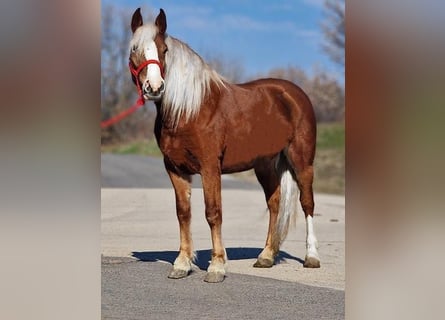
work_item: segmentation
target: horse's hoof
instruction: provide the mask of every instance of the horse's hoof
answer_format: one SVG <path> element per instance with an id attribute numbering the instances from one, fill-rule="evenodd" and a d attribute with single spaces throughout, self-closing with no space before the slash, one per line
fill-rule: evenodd
<path id="1" fill-rule="evenodd" d="M 320 263 L 319 259 L 318 259 L 314 257 L 306 257 L 303 266 L 306 268 L 320 268 Z"/>
<path id="2" fill-rule="evenodd" d="M 188 276 L 189 272 L 189 271 L 178 269 L 173 269 L 168 276 L 168 278 L 173 279 L 178 279 L 183 278 Z"/>
<path id="3" fill-rule="evenodd" d="M 273 260 L 261 258 L 258 258 L 253 267 L 260 268 L 269 268 L 273 266 L 274 262 Z"/>
<path id="4" fill-rule="evenodd" d="M 206 277 L 205 275 L 204 281 L 210 283 L 218 283 L 223 281 L 225 277 L 225 276 L 223 273 L 219 272 L 207 272 Z"/>

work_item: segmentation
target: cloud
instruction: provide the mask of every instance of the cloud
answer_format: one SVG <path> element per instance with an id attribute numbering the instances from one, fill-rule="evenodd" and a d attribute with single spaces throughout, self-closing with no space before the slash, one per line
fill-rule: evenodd
<path id="1" fill-rule="evenodd" d="M 321 32 L 319 30 L 311 29 L 295 29 L 294 31 L 297 36 L 309 38 L 321 38 L 322 36 Z"/>
<path id="2" fill-rule="evenodd" d="M 307 4 L 305 5 L 313 6 L 318 8 L 322 8 L 324 5 L 325 0 L 303 0 L 303 3 Z"/>
<path id="3" fill-rule="evenodd" d="M 224 28 L 233 29 L 240 29 L 250 31 L 264 31 L 270 29 L 270 25 L 267 24 L 261 21 L 256 20 L 244 15 L 230 14 L 232 15 L 224 15 L 219 19 L 221 24 Z"/>
<path id="4" fill-rule="evenodd" d="M 294 15 L 285 15 L 288 17 L 280 20 L 274 19 L 267 19 L 267 14 L 257 14 L 254 10 L 247 13 L 243 13 L 238 10 L 230 12 L 226 10 L 221 11 L 218 7 L 207 6 L 202 4 L 196 5 L 190 5 L 172 4 L 166 8 L 167 19 L 171 26 L 170 30 L 177 30 L 176 34 L 185 32 L 183 34 L 191 33 L 197 36 L 205 32 L 205 38 L 212 37 L 219 37 L 234 31 L 239 35 L 242 34 L 254 33 L 267 34 L 271 35 L 272 33 L 279 34 L 290 41 L 300 41 L 309 42 L 313 44 L 322 41 L 322 35 L 319 30 L 315 27 L 305 25 L 301 26 L 297 21 L 291 19 Z M 287 13 L 290 4 L 295 5 L 294 3 L 284 1 L 276 4 L 276 9 L 285 10 Z M 312 4 L 321 3 L 324 0 L 303 0 Z M 271 12 L 270 8 L 265 11 Z"/>
<path id="5" fill-rule="evenodd" d="M 291 1 L 292 2 L 280 2 L 276 3 L 276 2 L 266 4 L 263 8 L 269 12 L 272 11 L 289 11 L 294 9 L 295 7 L 295 3 Z"/>
<path id="6" fill-rule="evenodd" d="M 182 17 L 186 16 L 190 17 L 209 16 L 214 12 L 214 8 L 200 5 L 199 6 L 195 5 L 187 5 L 173 4 L 168 6 L 168 10 L 166 10 L 166 14 L 168 18 L 169 15 L 176 17 Z"/>
<path id="7" fill-rule="evenodd" d="M 194 30 L 208 30 L 211 25 L 210 21 L 208 21 L 208 19 L 189 16 L 185 17 L 182 17 L 184 18 L 178 20 L 177 23 L 179 25 L 183 28 Z"/>
<path id="8" fill-rule="evenodd" d="M 284 21 L 274 22 L 270 21 L 266 22 L 261 20 L 256 20 L 250 17 L 242 15 L 226 15 L 221 17 L 220 22 L 225 29 L 230 30 L 239 30 L 248 32 L 255 31 L 268 33 L 266 32 L 275 33 L 280 32 L 283 34 L 287 34 L 291 36 L 295 36 L 299 38 L 311 38 L 315 40 L 319 40 L 323 36 L 318 29 L 307 29 L 299 27 L 294 22 L 290 21 Z M 214 24 L 214 21 L 210 22 Z"/>
<path id="9" fill-rule="evenodd" d="M 214 24 L 212 17 L 214 14 L 214 10 L 212 7 L 208 7 L 200 5 L 189 5 L 173 4 L 168 6 L 165 10 L 167 17 L 168 24 L 170 23 L 180 29 L 201 30 L 206 30 L 214 28 L 213 24 Z"/>

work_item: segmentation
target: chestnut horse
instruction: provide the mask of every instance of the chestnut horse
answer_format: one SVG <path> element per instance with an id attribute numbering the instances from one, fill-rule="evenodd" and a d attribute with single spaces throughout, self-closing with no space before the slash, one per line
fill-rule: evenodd
<path id="1" fill-rule="evenodd" d="M 190 229 L 191 215 L 191 175 L 201 174 L 205 203 L 205 215 L 210 227 L 213 248 L 211 261 L 205 278 L 206 282 L 220 282 L 224 280 L 227 258 L 221 235 L 222 216 L 221 193 L 221 174 L 232 173 L 253 169 L 264 191 L 270 215 L 268 232 L 265 246 L 253 267 L 271 267 L 287 232 L 291 214 L 296 212 L 298 187 L 300 191 L 300 200 L 306 219 L 306 253 L 304 267 L 318 268 L 320 264 L 312 221 L 314 206 L 312 185 L 316 135 L 316 124 L 312 105 L 306 94 L 296 85 L 288 81 L 276 79 L 263 79 L 241 84 L 232 84 L 217 73 L 208 65 L 186 44 L 166 34 L 166 16 L 162 8 L 154 24 L 144 24 L 139 8 L 134 12 L 131 23 L 133 36 L 130 42 L 130 70 L 140 95 L 144 100 L 154 100 L 157 110 L 154 132 L 160 149 L 164 156 L 164 164 L 175 191 L 177 216 L 180 228 L 180 249 L 169 278 L 184 278 L 190 273 L 194 256 Z"/>

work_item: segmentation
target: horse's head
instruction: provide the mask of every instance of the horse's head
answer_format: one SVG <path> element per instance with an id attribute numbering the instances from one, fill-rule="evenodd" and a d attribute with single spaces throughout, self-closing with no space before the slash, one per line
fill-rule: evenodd
<path id="1" fill-rule="evenodd" d="M 162 8 L 156 19 L 154 24 L 143 24 L 143 20 L 140 11 L 139 7 L 134 13 L 132 17 L 131 26 L 133 36 L 130 42 L 130 52 L 129 65 L 133 81 L 137 87 L 140 95 L 145 99 L 152 100 L 157 100 L 161 99 L 165 90 L 164 79 L 165 57 L 168 48 L 165 42 L 167 24 L 166 20 L 166 16 Z"/>

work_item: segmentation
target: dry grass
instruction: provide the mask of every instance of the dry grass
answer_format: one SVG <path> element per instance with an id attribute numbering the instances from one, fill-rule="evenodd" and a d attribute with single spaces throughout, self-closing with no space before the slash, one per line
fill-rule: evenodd
<path id="1" fill-rule="evenodd" d="M 342 150 L 336 149 L 322 149 L 317 151 L 314 168 L 315 166 L 314 190 L 317 192 L 339 194 L 344 194 L 345 190 L 345 153 L 343 148 Z"/>

